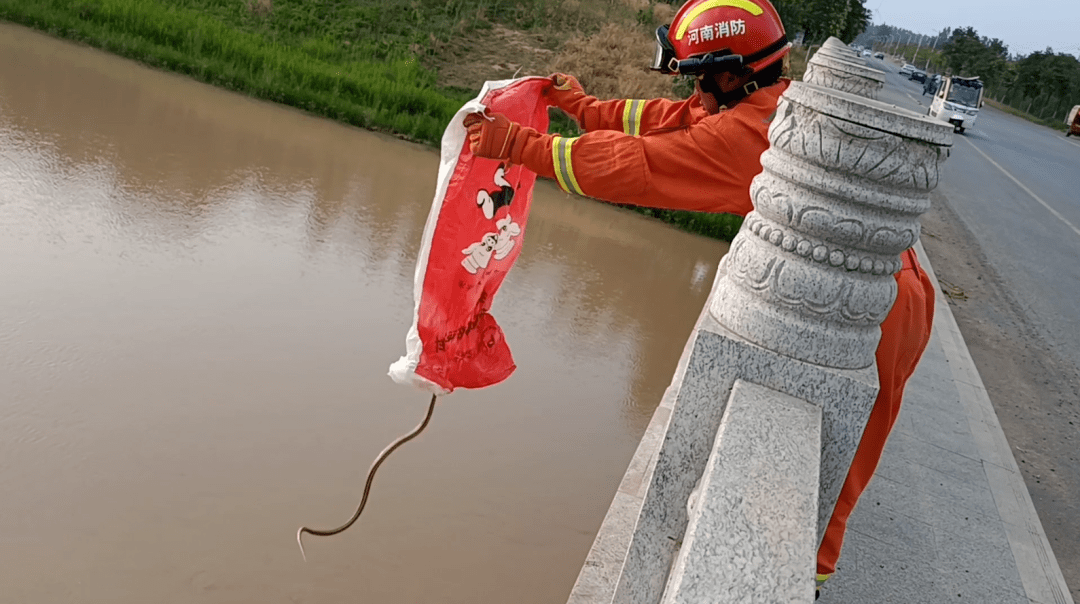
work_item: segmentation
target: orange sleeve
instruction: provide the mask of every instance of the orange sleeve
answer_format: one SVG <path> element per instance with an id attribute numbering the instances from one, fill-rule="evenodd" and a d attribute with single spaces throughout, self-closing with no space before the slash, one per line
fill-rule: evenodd
<path id="1" fill-rule="evenodd" d="M 660 130 L 689 126 L 707 115 L 696 95 L 680 102 L 666 99 L 641 100 L 637 99 L 624 99 L 604 101 L 593 99 L 583 107 L 580 115 L 576 116 L 583 129 L 587 132 L 602 130 L 612 130 L 631 135 L 641 135 Z"/>
<path id="2" fill-rule="evenodd" d="M 542 135 L 530 130 L 517 160 L 540 175 L 556 179 L 563 190 L 616 203 L 660 208 L 744 215 L 753 209 L 749 193 L 750 182 L 761 171 L 760 156 L 768 147 L 767 130 L 779 96 L 786 85 L 717 114 L 709 116 L 685 127 L 633 137 L 613 130 L 597 130 L 575 138 Z"/>

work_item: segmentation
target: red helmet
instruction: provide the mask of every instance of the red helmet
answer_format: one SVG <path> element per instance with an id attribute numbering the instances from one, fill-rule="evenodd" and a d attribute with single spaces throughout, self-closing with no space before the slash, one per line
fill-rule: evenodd
<path id="1" fill-rule="evenodd" d="M 665 73 L 697 74 L 705 72 L 728 71 L 739 73 L 754 72 L 782 58 L 790 49 L 780 17 L 769 0 L 689 0 L 677 12 L 670 27 L 665 25 L 657 29 L 657 50 L 652 68 Z"/>

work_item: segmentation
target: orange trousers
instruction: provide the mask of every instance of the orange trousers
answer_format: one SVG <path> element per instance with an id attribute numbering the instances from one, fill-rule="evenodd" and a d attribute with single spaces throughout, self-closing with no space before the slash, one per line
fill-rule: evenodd
<path id="1" fill-rule="evenodd" d="M 888 438 L 899 413 L 905 385 L 913 373 L 929 340 L 934 310 L 935 289 L 929 278 L 919 265 L 913 250 L 909 249 L 902 254 L 903 268 L 896 276 L 898 287 L 897 299 L 882 325 L 882 337 L 876 352 L 880 389 L 818 552 L 817 574 L 830 574 L 834 572 L 840 553 L 848 519 L 858 500 L 873 476 Z"/>

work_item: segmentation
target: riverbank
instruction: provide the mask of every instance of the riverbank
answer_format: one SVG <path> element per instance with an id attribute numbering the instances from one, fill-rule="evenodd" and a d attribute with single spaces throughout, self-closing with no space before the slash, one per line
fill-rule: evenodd
<path id="1" fill-rule="evenodd" d="M 368 464 L 386 444 L 419 422 L 431 397 L 386 378 L 387 365 L 402 354 L 413 317 L 414 268 L 439 165 L 437 151 L 233 93 L 5 22 L 0 24 L 0 329 L 0 376 L 0 489 L 3 493 L 0 602 L 141 604 L 179 600 L 205 604 L 359 601 L 374 604 L 548 604 L 565 601 L 609 502 L 709 291 L 723 242 L 690 236 L 634 213 L 564 195 L 551 181 L 536 186 L 524 252 L 500 290 L 494 309 L 519 368 L 497 387 L 457 392 L 438 408 L 426 433 L 400 450 L 381 468 L 362 522 L 337 538 L 305 540 L 308 564 L 301 558 L 295 537 L 297 526 L 339 524 L 355 508 Z"/>
<path id="2" fill-rule="evenodd" d="M 168 71 L 178 72 L 206 83 L 297 108 L 358 127 L 391 134 L 407 140 L 437 146 L 447 123 L 485 80 L 567 71 L 576 74 L 590 92 L 602 98 L 678 97 L 690 88 L 642 68 L 651 58 L 653 29 L 671 19 L 673 5 L 645 0 L 610 0 L 600 3 L 561 2 L 534 0 L 436 2 L 432 0 L 326 0 L 316 3 L 282 0 L 0 0 L 0 18 L 93 46 Z M 742 223 L 741 217 L 633 208 L 685 230 L 730 241 Z M 553 130 L 576 135 L 574 122 L 553 110 Z"/>
<path id="3" fill-rule="evenodd" d="M 359 127 L 391 133 L 418 142 L 436 145 L 448 120 L 469 96 L 459 91 L 435 88 L 435 75 L 399 47 L 405 42 L 388 42 L 373 35 L 365 36 L 359 25 L 376 7 L 357 3 L 347 10 L 344 4 L 336 10 L 302 12 L 300 3 L 278 2 L 278 8 L 271 8 L 271 0 L 229 3 L 206 0 L 187 0 L 168 3 L 152 0 L 3 0 L 0 4 L 0 18 L 32 27 L 59 37 L 74 40 L 169 71 L 181 73 L 207 83 L 299 108 Z M 335 16 L 353 26 L 341 24 L 338 31 L 322 29 Z"/>

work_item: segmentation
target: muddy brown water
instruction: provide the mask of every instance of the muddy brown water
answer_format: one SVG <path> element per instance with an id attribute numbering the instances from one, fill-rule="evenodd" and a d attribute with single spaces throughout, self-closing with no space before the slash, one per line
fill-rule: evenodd
<path id="1" fill-rule="evenodd" d="M 422 418 L 428 397 L 387 379 L 387 366 L 404 352 L 416 251 L 435 185 L 437 152 L 226 92 L 14 26 L 0 26 L 0 320 L 0 602 L 192 602 L 551 603 L 564 601 L 648 419 L 668 383 L 726 246 L 603 204 L 566 196 L 549 182 L 539 183 L 520 259 L 495 302 L 493 312 L 504 328 L 520 369 L 503 384 L 479 391 L 461 391 L 442 400 L 427 432 L 395 453 L 379 472 L 367 511 L 354 528 L 334 538 L 306 537 L 309 562 L 303 563 L 294 538 L 298 526 L 336 527 L 354 511 L 367 467 L 379 450 Z"/>

